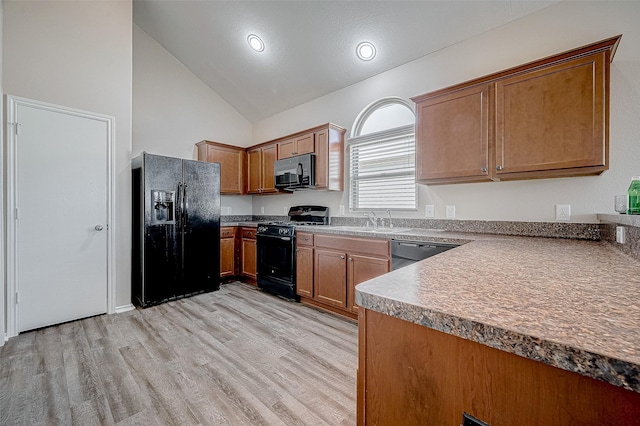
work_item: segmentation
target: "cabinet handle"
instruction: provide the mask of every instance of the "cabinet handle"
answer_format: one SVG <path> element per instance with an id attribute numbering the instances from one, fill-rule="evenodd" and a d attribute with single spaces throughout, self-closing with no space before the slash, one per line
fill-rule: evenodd
<path id="1" fill-rule="evenodd" d="M 344 260 L 346 258 L 344 257 L 346 256 L 342 255 L 339 257 Z"/>
<path id="2" fill-rule="evenodd" d="M 348 258 L 349 262 L 353 262 L 353 258 L 349 258 L 349 260 Z"/>
<path id="3" fill-rule="evenodd" d="M 487 172 L 487 167 L 482 167 L 481 170 L 481 172 Z"/>
<path id="4" fill-rule="evenodd" d="M 503 168 L 503 166 L 499 165 L 500 166 L 496 166 L 496 170 L 501 171 Z"/>

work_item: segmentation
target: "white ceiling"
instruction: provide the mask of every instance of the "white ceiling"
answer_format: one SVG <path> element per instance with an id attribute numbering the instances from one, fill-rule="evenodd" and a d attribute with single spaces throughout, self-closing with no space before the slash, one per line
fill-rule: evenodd
<path id="1" fill-rule="evenodd" d="M 240 1 L 134 0 L 134 22 L 251 122 L 255 122 L 406 63 L 549 6 L 556 1 L 513 0 L 482 1 Z M 355 46 L 362 40 L 372 41 L 377 47 L 377 56 L 370 62 L 359 61 L 355 54 Z M 260 54 L 248 47 L 247 36 L 254 32 L 264 40 L 266 47 Z"/>

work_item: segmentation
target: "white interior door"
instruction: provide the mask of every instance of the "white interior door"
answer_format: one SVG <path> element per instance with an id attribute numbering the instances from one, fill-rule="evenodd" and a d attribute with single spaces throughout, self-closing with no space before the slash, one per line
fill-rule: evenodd
<path id="1" fill-rule="evenodd" d="M 108 232 L 109 123 L 63 109 L 18 103 L 13 114 L 17 129 L 14 148 L 15 180 L 15 275 L 17 322 L 17 331 L 23 331 L 107 312 Z"/>

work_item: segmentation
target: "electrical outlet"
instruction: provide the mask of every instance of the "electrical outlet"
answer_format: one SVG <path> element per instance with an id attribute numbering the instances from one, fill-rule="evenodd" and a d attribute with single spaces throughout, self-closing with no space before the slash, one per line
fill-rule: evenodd
<path id="1" fill-rule="evenodd" d="M 339 214 L 341 215 L 345 215 L 345 206 L 343 205 L 339 205 Z"/>
<path id="2" fill-rule="evenodd" d="M 456 215 L 455 209 L 455 205 L 447 205 L 446 208 L 446 218 L 449 219 L 454 219 Z"/>
<path id="3" fill-rule="evenodd" d="M 617 226 L 616 229 L 616 242 L 621 244 L 625 244 L 625 227 L 623 226 Z"/>
<path id="4" fill-rule="evenodd" d="M 556 205 L 556 220 L 559 221 L 570 221 L 571 217 L 571 205 Z"/>
<path id="5" fill-rule="evenodd" d="M 435 216 L 435 206 L 433 205 L 425 205 L 425 217 L 428 218 L 434 218 Z"/>
<path id="6" fill-rule="evenodd" d="M 261 214 L 265 214 L 265 207 L 263 206 L 261 206 Z"/>
<path id="7" fill-rule="evenodd" d="M 283 206 L 283 214 L 287 216 L 288 216 L 288 214 L 289 208 L 285 206 Z"/>

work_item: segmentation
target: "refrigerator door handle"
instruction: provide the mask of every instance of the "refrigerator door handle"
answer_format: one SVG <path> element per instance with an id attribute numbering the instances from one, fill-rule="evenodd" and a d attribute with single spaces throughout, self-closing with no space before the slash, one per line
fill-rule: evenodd
<path id="1" fill-rule="evenodd" d="M 185 182 L 183 185 L 183 220 L 182 222 L 183 230 L 186 229 L 188 222 L 188 205 L 187 188 L 188 186 Z"/>
<path id="2" fill-rule="evenodd" d="M 176 218 L 176 226 L 178 230 L 181 230 L 182 224 L 182 218 L 184 206 L 182 196 L 183 198 L 182 191 L 182 183 L 178 181 L 177 201 L 178 209 L 177 207 Z"/>

